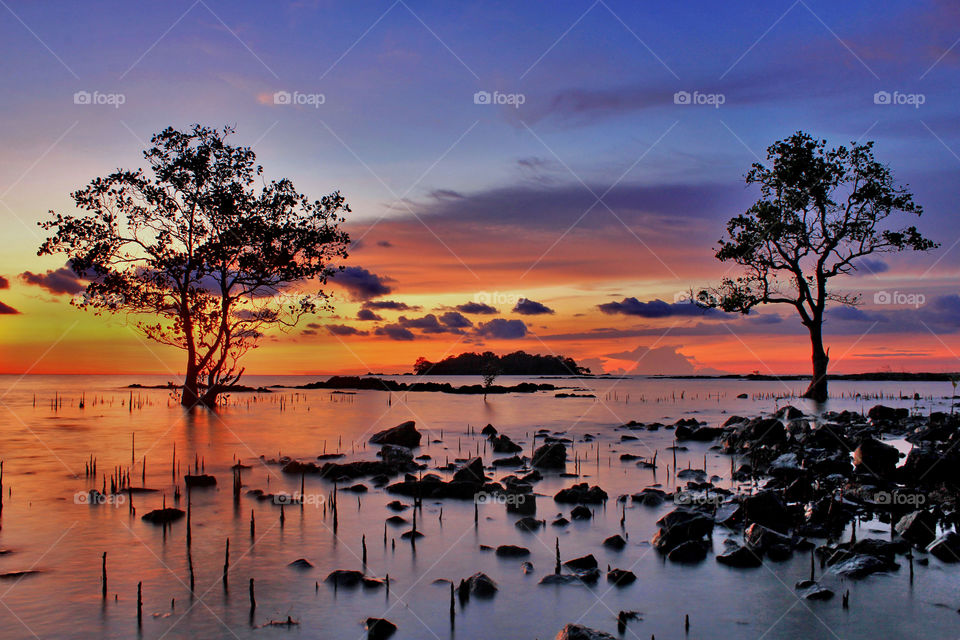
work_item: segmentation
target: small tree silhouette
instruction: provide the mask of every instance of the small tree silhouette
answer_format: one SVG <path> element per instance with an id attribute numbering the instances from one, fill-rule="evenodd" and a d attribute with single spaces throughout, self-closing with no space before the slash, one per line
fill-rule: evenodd
<path id="1" fill-rule="evenodd" d="M 697 302 L 701 305 L 745 314 L 760 304 L 786 304 L 794 307 L 811 337 L 813 378 L 804 396 L 821 402 L 827 399 L 828 351 L 824 349 L 822 328 L 826 304 L 858 305 L 859 295 L 839 293 L 828 288 L 829 280 L 856 270 L 858 259 L 873 254 L 909 250 L 926 251 L 939 245 L 921 235 L 914 225 L 890 230 L 887 219 L 898 213 L 920 216 L 923 210 L 906 188 L 895 184 L 890 169 L 873 158 L 873 142 L 827 149 L 825 140 L 816 140 L 807 133 L 799 132 L 768 147 L 768 166 L 756 162 L 744 178 L 748 185 L 759 184 L 762 196 L 744 213 L 727 222 L 727 238 L 720 241 L 716 257 L 721 261 L 732 261 L 744 268 L 744 276 L 723 279 L 720 287 L 698 291 Z"/>

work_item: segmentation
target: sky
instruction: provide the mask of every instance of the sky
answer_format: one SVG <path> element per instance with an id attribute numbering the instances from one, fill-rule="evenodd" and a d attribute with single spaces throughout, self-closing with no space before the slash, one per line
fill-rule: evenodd
<path id="1" fill-rule="evenodd" d="M 125 316 L 96 316 L 68 304 L 84 285 L 65 270 L 63 257 L 37 257 L 48 212 L 75 213 L 69 193 L 118 168 L 141 168 L 147 140 L 166 127 L 235 125 L 234 143 L 253 147 L 268 179 L 286 177 L 312 198 L 340 189 L 352 207 L 346 225 L 354 242 L 344 272 L 328 286 L 335 309 L 307 319 L 292 331 L 268 335 L 246 359 L 247 372 L 269 374 L 404 372 L 421 356 L 434 360 L 464 351 L 525 351 L 574 357 L 596 371 L 660 374 L 808 372 L 810 342 L 792 309 L 772 305 L 745 316 L 698 312 L 682 301 L 687 292 L 737 272 L 713 257 L 727 220 L 748 208 L 759 195 L 742 177 L 772 143 L 802 129 L 834 146 L 873 140 L 876 154 L 924 208 L 919 228 L 942 246 L 928 253 L 876 256 L 834 287 L 863 297 L 861 306 L 828 311 L 825 332 L 833 371 L 957 371 L 960 351 L 960 227 L 956 208 L 960 173 L 960 5 L 944 0 L 852 2 L 799 1 L 654 3 L 610 0 L 545 2 L 308 1 L 24 2 L 0 1 L 0 222 L 0 373 L 181 373 L 183 356 L 174 349 L 145 342 Z"/>

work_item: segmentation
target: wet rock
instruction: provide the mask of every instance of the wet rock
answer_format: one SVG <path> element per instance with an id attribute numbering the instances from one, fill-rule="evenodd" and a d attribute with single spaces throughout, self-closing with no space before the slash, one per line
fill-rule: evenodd
<path id="1" fill-rule="evenodd" d="M 521 567 L 524 574 L 531 574 L 534 570 L 534 566 L 530 561 L 525 561 L 521 563 Z"/>
<path id="2" fill-rule="evenodd" d="M 515 467 L 520 467 L 524 465 L 524 458 L 515 455 L 505 458 L 494 459 L 492 463 L 494 466 Z"/>
<path id="3" fill-rule="evenodd" d="M 488 437 L 495 436 L 498 434 L 498 430 L 491 424 L 487 424 L 481 431 L 481 435 Z"/>
<path id="4" fill-rule="evenodd" d="M 831 572 L 841 576 L 857 579 L 865 577 L 874 573 L 895 570 L 899 568 L 897 564 L 891 561 L 887 561 L 882 558 L 875 556 L 862 554 L 858 554 L 836 564 L 831 568 Z"/>
<path id="5" fill-rule="evenodd" d="M 738 545 L 727 552 L 716 557 L 718 563 L 737 568 L 750 568 L 762 566 L 761 552 L 742 545 Z"/>
<path id="6" fill-rule="evenodd" d="M 154 524 L 158 524 L 162 525 L 174 522 L 184 517 L 185 513 L 182 509 L 167 507 L 151 511 L 142 516 L 142 520 Z"/>
<path id="7" fill-rule="evenodd" d="M 778 410 L 774 415 L 777 418 L 783 420 L 792 420 L 804 417 L 804 415 L 802 411 L 791 405 L 786 405 Z"/>
<path id="8" fill-rule="evenodd" d="M 698 540 L 691 540 L 682 543 L 673 548 L 667 555 L 668 559 L 674 562 L 683 563 L 696 563 L 705 559 L 707 554 L 708 544 L 706 541 Z"/>
<path id="9" fill-rule="evenodd" d="M 324 582 L 340 587 L 353 587 L 357 586 L 362 582 L 364 575 L 361 571 L 353 570 L 334 570 L 325 578 Z"/>
<path id="10" fill-rule="evenodd" d="M 412 450 L 408 447 L 402 445 L 390 444 L 386 444 L 377 452 L 377 456 L 381 458 L 386 464 L 400 467 L 408 465 L 413 462 L 414 457 Z"/>
<path id="11" fill-rule="evenodd" d="M 615 640 L 614 636 L 577 624 L 567 624 L 556 636 L 554 640 Z"/>
<path id="12" fill-rule="evenodd" d="M 468 482 L 476 484 L 483 484 L 487 479 L 484 473 L 483 460 L 479 457 L 474 457 L 468 461 L 458 470 L 453 474 L 453 481 Z"/>
<path id="13" fill-rule="evenodd" d="M 536 496 L 532 494 L 528 494 L 508 493 L 506 497 L 506 505 L 508 513 L 514 513 L 522 515 L 531 516 L 535 514 L 537 505 Z"/>
<path id="14" fill-rule="evenodd" d="M 217 482 L 214 476 L 207 474 L 198 474 L 194 475 L 184 475 L 184 481 L 186 486 L 192 488 L 200 488 L 216 486 Z"/>
<path id="15" fill-rule="evenodd" d="M 775 492 L 767 490 L 758 493 L 745 499 L 742 504 L 744 518 L 745 522 L 757 523 L 777 531 L 789 531 L 792 527 L 792 518 L 789 512 L 779 497 Z"/>
<path id="16" fill-rule="evenodd" d="M 553 442 L 542 445 L 535 450 L 531 463 L 533 467 L 562 469 L 566 467 L 566 446 L 560 442 Z"/>
<path id="17" fill-rule="evenodd" d="M 788 536 L 756 523 L 754 523 L 745 530 L 744 536 L 748 545 L 763 552 L 768 550 L 775 545 L 785 546 L 789 548 L 791 544 L 791 538 Z"/>
<path id="18" fill-rule="evenodd" d="M 459 589 L 464 589 L 472 596 L 484 598 L 489 598 L 495 595 L 498 590 L 497 584 L 488 576 L 482 572 L 478 572 L 461 582 Z"/>
<path id="19" fill-rule="evenodd" d="M 304 570 L 313 568 L 315 566 L 305 558 L 300 558 L 291 562 L 287 566 L 292 568 Z"/>
<path id="20" fill-rule="evenodd" d="M 591 487 L 586 483 L 580 483 L 568 488 L 563 489 L 556 494 L 554 498 L 555 502 L 564 503 L 601 504 L 607 500 L 608 496 L 606 492 L 598 486 Z"/>
<path id="21" fill-rule="evenodd" d="M 386 519 L 386 522 L 392 525 L 399 525 L 407 523 L 408 521 L 407 519 L 399 515 L 395 515 Z"/>
<path id="22" fill-rule="evenodd" d="M 834 595 L 833 591 L 815 582 L 809 581 L 804 581 L 804 587 L 798 589 L 798 594 L 799 596 L 808 600 L 821 601 L 830 600 Z"/>
<path id="23" fill-rule="evenodd" d="M 656 488 L 648 487 L 632 496 L 634 502 L 638 502 L 643 505 L 653 507 L 658 506 L 665 501 L 667 494 L 662 490 Z"/>
<path id="24" fill-rule="evenodd" d="M 657 521 L 659 529 L 652 539 L 653 546 L 662 553 L 668 553 L 681 544 L 690 541 L 698 541 L 711 533 L 714 523 L 711 517 L 703 513 L 687 507 L 679 507 Z"/>
<path id="25" fill-rule="evenodd" d="M 694 469 L 693 468 L 680 470 L 676 477 L 681 480 L 689 480 L 697 482 L 703 482 L 707 480 L 707 475 L 705 471 L 698 469 Z"/>
<path id="26" fill-rule="evenodd" d="M 411 420 L 400 424 L 395 427 L 378 432 L 371 437 L 369 441 L 374 444 L 389 444 L 398 445 L 410 448 L 419 447 L 422 436 L 417 430 L 415 426 L 415 422 Z"/>
<path id="27" fill-rule="evenodd" d="M 397 512 L 401 512 L 411 507 L 410 506 L 401 502 L 398 500 L 394 500 L 385 505 L 391 510 Z"/>
<path id="28" fill-rule="evenodd" d="M 865 438 L 854 452 L 853 460 L 855 469 L 859 472 L 871 474 L 882 477 L 886 477 L 892 474 L 899 461 L 899 451 L 894 447 L 873 438 Z"/>
<path id="29" fill-rule="evenodd" d="M 622 550 L 627 544 L 623 537 L 618 534 L 616 534 L 605 539 L 602 544 L 605 547 L 616 550 Z"/>
<path id="30" fill-rule="evenodd" d="M 516 453 L 522 451 L 522 447 L 514 442 L 507 435 L 499 435 L 489 439 L 494 453 Z"/>
<path id="31" fill-rule="evenodd" d="M 578 575 L 572 574 L 550 574 L 543 577 L 539 582 L 540 585 L 568 585 L 573 584 L 580 585 L 585 584 Z"/>
<path id="32" fill-rule="evenodd" d="M 544 522 L 528 516 L 520 519 L 515 523 L 516 527 L 524 531 L 531 532 L 537 531 L 540 527 L 544 526 Z"/>
<path id="33" fill-rule="evenodd" d="M 615 568 L 607 571 L 607 581 L 617 586 L 625 586 L 636 581 L 636 576 L 632 571 Z"/>
<path id="34" fill-rule="evenodd" d="M 561 516 L 551 522 L 551 526 L 563 527 L 569 525 L 570 521 L 566 518 Z"/>
<path id="35" fill-rule="evenodd" d="M 960 562 L 960 534 L 950 530 L 929 544 L 926 550 L 935 557 L 946 563 L 953 563 Z"/>
<path id="36" fill-rule="evenodd" d="M 587 520 L 592 519 L 593 515 L 592 511 L 588 508 L 582 505 L 579 505 L 571 511 L 571 518 L 574 520 Z"/>
<path id="37" fill-rule="evenodd" d="M 896 523 L 895 528 L 896 532 L 905 540 L 919 547 L 925 547 L 931 543 L 935 538 L 936 522 L 932 514 L 923 510 L 917 510 L 904 516 Z"/>
<path id="38" fill-rule="evenodd" d="M 359 483 L 345 488 L 344 490 L 349 492 L 356 493 L 365 493 L 369 490 L 367 486 L 361 483 Z"/>
<path id="39" fill-rule="evenodd" d="M 566 561 L 563 565 L 571 569 L 578 571 L 585 571 L 591 569 L 597 568 L 598 564 L 596 558 L 591 554 Z"/>
<path id="40" fill-rule="evenodd" d="M 496 548 L 496 555 L 500 557 L 519 557 L 528 556 L 531 552 L 525 547 L 513 545 L 501 545 Z"/>
<path id="41" fill-rule="evenodd" d="M 906 408 L 894 408 L 883 405 L 876 405 L 869 410 L 867 416 L 874 422 L 895 422 L 909 417 L 909 410 Z"/>
<path id="42" fill-rule="evenodd" d="M 393 635 L 397 631 L 397 626 L 393 623 L 385 619 L 371 617 L 366 619 L 365 626 L 367 630 L 367 636 L 368 640 L 385 640 Z"/>

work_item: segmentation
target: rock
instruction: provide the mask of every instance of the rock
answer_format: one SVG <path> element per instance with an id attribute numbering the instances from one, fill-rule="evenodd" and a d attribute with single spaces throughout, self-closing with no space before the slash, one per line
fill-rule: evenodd
<path id="1" fill-rule="evenodd" d="M 577 624 L 568 624 L 556 635 L 555 640 L 615 640 L 614 636 Z"/>
<path id="2" fill-rule="evenodd" d="M 903 538 L 909 542 L 919 547 L 926 547 L 935 539 L 936 523 L 935 518 L 928 512 L 923 510 L 919 510 L 910 513 L 904 516 L 896 523 L 895 528 L 896 532 Z"/>
<path id="3" fill-rule="evenodd" d="M 615 568 L 607 571 L 607 580 L 617 586 L 625 586 L 636 581 L 636 576 L 632 571 Z"/>
<path id="4" fill-rule="evenodd" d="M 185 511 L 176 508 L 168 507 L 151 511 L 142 516 L 142 520 L 155 524 L 168 524 L 177 521 L 185 516 Z"/>
<path id="5" fill-rule="evenodd" d="M 695 563 L 704 560 L 707 554 L 708 544 L 706 541 L 698 540 L 691 540 L 682 543 L 673 548 L 667 555 L 668 559 L 674 562 L 683 563 Z"/>
<path id="6" fill-rule="evenodd" d="M 468 482 L 476 484 L 483 484 L 487 479 L 484 473 L 483 460 L 479 457 L 474 457 L 467 462 L 458 470 L 453 474 L 453 480 L 460 482 Z"/>
<path id="7" fill-rule="evenodd" d="M 569 525 L 569 520 L 564 517 L 560 516 L 551 522 L 551 526 L 563 527 Z"/>
<path id="8" fill-rule="evenodd" d="M 401 502 L 398 500 L 394 500 L 386 504 L 389 509 L 396 512 L 400 512 L 410 508 L 410 506 Z"/>
<path id="9" fill-rule="evenodd" d="M 577 574 L 550 574 L 543 577 L 539 582 L 540 585 L 568 585 L 570 584 L 583 585 L 584 583 Z"/>
<path id="10" fill-rule="evenodd" d="M 705 471 L 698 469 L 694 469 L 684 469 L 678 472 L 676 477 L 681 480 L 690 480 L 698 482 L 703 482 L 707 480 L 707 475 Z"/>
<path id="11" fill-rule="evenodd" d="M 737 546 L 723 554 L 717 556 L 716 559 L 718 563 L 737 568 L 750 568 L 762 566 L 761 552 L 750 548 L 747 546 L 737 545 Z"/>
<path id="12" fill-rule="evenodd" d="M 593 515 L 592 511 L 588 508 L 582 505 L 577 505 L 571 512 L 571 519 L 576 520 L 587 520 L 591 519 Z"/>
<path id="13" fill-rule="evenodd" d="M 535 450 L 531 463 L 533 467 L 563 469 L 566 465 L 566 448 L 564 444 L 559 442 L 553 442 L 542 445 Z"/>
<path id="14" fill-rule="evenodd" d="M 584 571 L 599 567 L 596 558 L 591 554 L 566 561 L 563 565 L 573 570 L 580 571 Z"/>
<path id="15" fill-rule="evenodd" d="M 745 540 L 749 546 L 762 552 L 767 551 L 773 546 L 778 545 L 789 547 L 791 543 L 790 537 L 759 524 L 755 523 L 747 528 L 744 533 Z"/>
<path id="16" fill-rule="evenodd" d="M 556 494 L 554 498 L 556 502 L 565 503 L 600 504 L 606 501 L 608 497 L 607 493 L 598 486 L 589 487 L 587 483 L 580 483 L 568 488 L 563 489 Z"/>
<path id="17" fill-rule="evenodd" d="M 192 488 L 199 488 L 216 486 L 217 482 L 214 476 L 207 474 L 188 475 L 190 474 L 184 476 L 184 481 L 186 486 Z"/>
<path id="18" fill-rule="evenodd" d="M 660 528 L 653 538 L 652 543 L 656 549 L 662 553 L 668 553 L 680 544 L 690 541 L 697 541 L 710 534 L 713 528 L 714 522 L 708 515 L 687 507 L 679 507 L 658 520 L 657 524 Z"/>
<path id="19" fill-rule="evenodd" d="M 361 483 L 359 483 L 345 488 L 344 490 L 349 492 L 358 493 L 365 493 L 369 490 L 367 486 Z"/>
<path id="20" fill-rule="evenodd" d="M 398 445 L 410 448 L 414 448 L 419 446 L 422 436 L 417 430 L 415 426 L 415 422 L 411 420 L 403 423 L 395 427 L 378 432 L 371 437 L 369 441 L 374 444 L 389 444 Z"/>
<path id="21" fill-rule="evenodd" d="M 906 408 L 894 408 L 881 405 L 876 405 L 869 410 L 867 416 L 874 422 L 878 422 L 882 421 L 889 422 L 895 422 L 903 419 L 909 417 L 909 410 Z"/>
<path id="22" fill-rule="evenodd" d="M 490 439 L 492 449 L 494 453 L 516 453 L 522 451 L 522 447 L 514 442 L 506 435 L 499 435 Z"/>
<path id="23" fill-rule="evenodd" d="M 371 617 L 366 619 L 365 626 L 367 630 L 367 636 L 368 640 L 385 640 L 394 634 L 398 627 L 393 623 L 385 619 Z"/>
<path id="24" fill-rule="evenodd" d="M 666 493 L 662 490 L 656 488 L 648 487 L 632 496 L 633 501 L 644 505 L 653 507 L 658 506 L 664 502 L 666 498 Z"/>
<path id="25" fill-rule="evenodd" d="M 300 558 L 295 560 L 288 564 L 288 567 L 299 569 L 309 569 L 315 566 L 310 562 L 304 558 Z"/>
<path id="26" fill-rule="evenodd" d="M 362 582 L 364 575 L 361 571 L 351 570 L 336 570 L 327 575 L 324 581 L 339 587 L 353 587 L 358 585 Z"/>
<path id="27" fill-rule="evenodd" d="M 803 581 L 805 587 L 798 589 L 798 595 L 808 600 L 825 601 L 831 599 L 834 595 L 833 591 L 820 585 L 815 582 L 808 581 Z"/>
<path id="28" fill-rule="evenodd" d="M 516 527 L 524 531 L 531 532 L 538 530 L 540 527 L 544 526 L 544 522 L 529 516 L 519 519 L 515 524 Z"/>
<path id="29" fill-rule="evenodd" d="M 493 597 L 498 590 L 497 584 L 488 576 L 482 572 L 478 572 L 466 579 L 465 584 L 470 595 L 483 598 Z"/>
<path id="30" fill-rule="evenodd" d="M 834 565 L 830 570 L 838 575 L 855 579 L 865 577 L 874 573 L 899 569 L 896 563 L 888 561 L 876 556 L 861 554 L 857 554 Z"/>
<path id="31" fill-rule="evenodd" d="M 799 418 L 804 417 L 804 413 L 802 411 L 791 405 L 786 405 L 778 410 L 774 415 L 777 418 L 783 420 L 793 420 Z"/>
<path id="32" fill-rule="evenodd" d="M 926 550 L 941 561 L 947 563 L 953 563 L 960 562 L 960 534 L 950 530 L 928 545 Z"/>
<path id="33" fill-rule="evenodd" d="M 778 496 L 772 491 L 767 490 L 758 493 L 745 499 L 742 504 L 744 519 L 747 522 L 757 523 L 777 531 L 789 531 L 792 527 L 792 520 L 791 515 Z"/>
<path id="34" fill-rule="evenodd" d="M 736 396 L 739 399 L 746 399 L 749 397 L 747 393 L 741 393 Z"/>
<path id="35" fill-rule="evenodd" d="M 481 435 L 488 437 L 495 436 L 498 434 L 498 430 L 491 424 L 487 424 L 481 431 Z"/>
<path id="36" fill-rule="evenodd" d="M 524 465 L 524 459 L 516 455 L 515 455 L 505 458 L 494 459 L 492 463 L 494 466 L 515 467 L 520 467 Z"/>
<path id="37" fill-rule="evenodd" d="M 387 465 L 400 466 L 408 465 L 413 462 L 414 457 L 412 450 L 408 447 L 402 445 L 390 444 L 385 444 L 377 454 Z"/>
<path id="38" fill-rule="evenodd" d="M 521 565 L 522 570 L 524 574 L 531 574 L 534 570 L 534 565 L 528 561 L 524 561 Z"/>
<path id="39" fill-rule="evenodd" d="M 496 555 L 502 557 L 519 557 L 528 556 L 530 553 L 529 549 L 521 546 L 511 545 L 501 545 L 496 548 Z"/>
<path id="40" fill-rule="evenodd" d="M 627 544 L 623 537 L 618 534 L 616 534 L 605 539 L 602 544 L 605 547 L 616 550 L 622 550 Z"/>
<path id="41" fill-rule="evenodd" d="M 854 452 L 853 460 L 855 468 L 858 472 L 867 473 L 882 477 L 886 477 L 893 473 L 895 468 L 899 461 L 899 451 L 894 447 L 873 438 L 865 438 Z"/>

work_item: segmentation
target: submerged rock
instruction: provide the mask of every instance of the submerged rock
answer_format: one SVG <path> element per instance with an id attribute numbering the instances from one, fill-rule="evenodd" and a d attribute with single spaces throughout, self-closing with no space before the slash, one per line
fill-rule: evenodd
<path id="1" fill-rule="evenodd" d="M 586 483 L 580 483 L 570 487 L 559 491 L 554 498 L 556 502 L 565 503 L 600 504 L 604 502 L 608 499 L 607 493 L 598 486 L 591 487 Z"/>
<path id="2" fill-rule="evenodd" d="M 157 509 L 149 512 L 142 516 L 142 520 L 155 524 L 168 524 L 177 521 L 185 516 L 185 511 L 176 508 L 168 507 L 167 508 Z"/>
<path id="3" fill-rule="evenodd" d="M 560 442 L 553 442 L 542 445 L 535 450 L 531 463 L 533 467 L 563 469 L 566 465 L 566 446 Z"/>
<path id="4" fill-rule="evenodd" d="M 371 437 L 369 441 L 374 444 L 392 444 L 411 448 L 419 447 L 422 436 L 417 430 L 415 426 L 415 422 L 411 420 L 400 424 L 395 427 L 378 432 Z"/>
<path id="5" fill-rule="evenodd" d="M 496 555 L 502 557 L 521 557 L 530 555 L 530 551 L 525 547 L 513 545 L 501 545 L 496 548 Z"/>
<path id="6" fill-rule="evenodd" d="M 924 510 L 916 510 L 902 517 L 895 526 L 896 532 L 905 540 L 920 547 L 926 547 L 935 539 L 936 521 L 932 514 Z"/>
<path id="7" fill-rule="evenodd" d="M 607 572 L 607 580 L 617 586 L 625 586 L 632 583 L 636 580 L 636 576 L 632 571 L 615 568 Z"/>
<path id="8" fill-rule="evenodd" d="M 750 548 L 747 546 L 738 545 L 727 552 L 716 557 L 718 563 L 737 568 L 752 568 L 762 566 L 761 552 Z"/>
<path id="9" fill-rule="evenodd" d="M 325 578 L 325 582 L 338 586 L 347 587 L 353 587 L 358 585 L 362 582 L 364 575 L 361 571 L 353 570 L 335 570 Z"/>
<path id="10" fill-rule="evenodd" d="M 623 537 L 618 534 L 616 534 L 605 539 L 602 544 L 605 547 L 616 550 L 622 550 L 627 544 Z"/>
<path id="11" fill-rule="evenodd" d="M 299 569 L 309 569 L 315 566 L 310 562 L 304 558 L 299 558 L 299 559 L 292 561 L 287 566 L 292 568 Z"/>
<path id="12" fill-rule="evenodd" d="M 927 546 L 927 552 L 931 554 L 943 562 L 948 563 L 953 563 L 960 562 L 960 534 L 953 531 L 949 531 L 938 538 Z"/>
<path id="13" fill-rule="evenodd" d="M 615 640 L 614 636 L 577 624 L 568 624 L 556 635 L 555 640 Z"/>
<path id="14" fill-rule="evenodd" d="M 368 640 L 385 640 L 394 634 L 397 629 L 396 625 L 388 620 L 384 619 L 371 617 L 366 619 L 365 624 L 367 631 L 367 636 Z"/>

